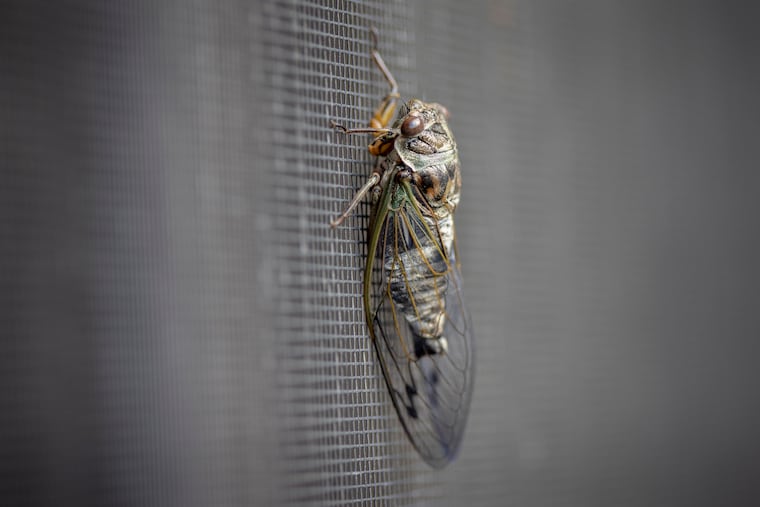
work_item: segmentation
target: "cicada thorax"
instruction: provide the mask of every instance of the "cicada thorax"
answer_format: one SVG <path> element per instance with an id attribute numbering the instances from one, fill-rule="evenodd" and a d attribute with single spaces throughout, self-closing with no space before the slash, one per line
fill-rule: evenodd
<path id="1" fill-rule="evenodd" d="M 448 111 L 437 103 L 425 103 L 413 98 L 400 111 L 396 124 L 400 134 L 394 141 L 394 154 L 411 172 L 412 182 L 423 207 L 430 207 L 440 217 L 454 212 L 459 200 L 461 185 L 460 169 L 456 144 L 447 124 Z"/>

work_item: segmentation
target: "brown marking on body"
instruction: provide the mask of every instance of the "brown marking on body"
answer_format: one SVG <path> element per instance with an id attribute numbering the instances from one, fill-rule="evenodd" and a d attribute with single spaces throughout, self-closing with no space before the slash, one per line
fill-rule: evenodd
<path id="1" fill-rule="evenodd" d="M 422 192 L 426 196 L 427 200 L 430 204 L 437 202 L 442 197 L 441 190 L 441 180 L 439 176 L 430 172 L 415 172 L 413 178 L 414 183 Z"/>
<path id="2" fill-rule="evenodd" d="M 367 147 L 371 155 L 376 156 L 387 156 L 394 148 L 395 135 L 386 134 L 378 137 Z"/>

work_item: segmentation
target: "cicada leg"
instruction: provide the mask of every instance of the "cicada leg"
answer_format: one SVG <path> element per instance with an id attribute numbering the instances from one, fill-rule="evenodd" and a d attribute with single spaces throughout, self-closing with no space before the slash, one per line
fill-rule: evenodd
<path id="1" fill-rule="evenodd" d="M 400 97 L 396 80 L 386 65 L 378 49 L 378 34 L 376 28 L 372 27 L 371 32 L 373 43 L 371 54 L 374 61 L 390 86 L 390 90 L 383 99 L 380 104 L 375 110 L 372 118 L 370 121 L 370 127 L 377 128 L 388 128 L 393 118 Z"/>
<path id="2" fill-rule="evenodd" d="M 375 110 L 367 128 L 350 129 L 331 120 L 331 127 L 341 131 L 345 134 L 368 133 L 372 133 L 378 136 L 390 132 L 389 125 L 391 124 L 400 96 L 397 82 L 385 63 L 378 49 L 378 34 L 376 28 L 370 27 L 373 44 L 371 55 L 374 62 L 377 66 L 390 86 L 390 90 L 384 97 Z"/>
<path id="3" fill-rule="evenodd" d="M 385 155 L 392 150 L 396 134 L 389 127 L 392 121 L 400 97 L 397 82 L 386 65 L 378 49 L 378 32 L 373 26 L 371 32 L 373 43 L 371 54 L 373 60 L 390 86 L 390 89 L 375 110 L 367 128 L 350 129 L 331 120 L 331 127 L 346 134 L 372 133 L 376 138 L 369 147 L 370 153 L 375 156 Z M 365 196 L 380 180 L 380 175 L 377 171 L 373 171 L 372 175 L 356 194 L 342 214 L 331 222 L 331 227 L 337 227 L 349 216 Z"/>
<path id="4" fill-rule="evenodd" d="M 331 227 L 334 228 L 341 224 L 353 211 L 355 208 L 364 197 L 380 180 L 380 174 L 374 171 L 368 180 L 356 194 L 345 210 L 341 214 L 340 216 L 330 222 Z"/>

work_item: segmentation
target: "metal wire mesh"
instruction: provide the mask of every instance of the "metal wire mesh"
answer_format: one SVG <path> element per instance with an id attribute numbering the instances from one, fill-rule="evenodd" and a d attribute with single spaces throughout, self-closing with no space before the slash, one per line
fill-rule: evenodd
<path id="1" fill-rule="evenodd" d="M 758 464 L 757 344 L 758 216 L 755 128 L 760 71 L 754 56 L 757 10 L 705 1 L 664 8 L 661 2 L 595 2 L 319 1 L 276 0 L 263 3 L 240 2 L 6 3 L 0 8 L 0 417 L 0 504 L 5 505 L 553 505 L 752 505 L 760 496 L 752 474 Z M 365 329 L 361 300 L 368 206 L 364 205 L 336 231 L 328 226 L 372 169 L 364 138 L 334 135 L 327 121 L 363 126 L 387 87 L 369 59 L 369 26 L 378 28 L 382 54 L 399 82 L 402 95 L 438 101 L 450 109 L 465 181 L 456 226 L 467 300 L 474 317 L 478 361 L 472 413 L 459 459 L 443 471 L 432 471 L 414 454 L 392 410 Z"/>
<path id="2" fill-rule="evenodd" d="M 403 39 L 406 7 L 377 3 L 325 5 L 321 3 L 285 2 L 271 5 L 264 14 L 271 37 L 272 115 L 267 122 L 273 149 L 271 153 L 276 181 L 272 205 L 287 211 L 275 215 L 279 297 L 277 301 L 279 385 L 284 399 L 280 407 L 286 499 L 300 503 L 339 504 L 365 499 L 403 503 L 414 500 L 426 482 L 417 480 L 408 446 L 386 398 L 385 389 L 367 341 L 361 303 L 361 268 L 367 253 L 362 239 L 367 223 L 367 210 L 363 208 L 343 227 L 335 231 L 326 226 L 372 169 L 364 140 L 334 135 L 328 127 L 330 118 L 351 125 L 364 125 L 386 86 L 369 63 L 369 26 L 375 26 L 383 35 L 384 47 L 392 48 L 385 55 L 389 63 L 399 68 L 401 80 L 408 63 L 399 62 L 398 54 L 407 44 Z"/>

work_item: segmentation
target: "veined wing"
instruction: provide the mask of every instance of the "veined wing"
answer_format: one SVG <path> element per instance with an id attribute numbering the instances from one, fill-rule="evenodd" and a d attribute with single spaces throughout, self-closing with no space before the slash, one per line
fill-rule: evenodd
<path id="1" fill-rule="evenodd" d="M 461 277 L 455 253 L 451 216 L 444 223 L 422 213 L 412 200 L 411 187 L 391 183 L 383 193 L 395 194 L 382 199 L 387 206 L 378 210 L 370 246 L 375 248 L 367 268 L 373 276 L 370 294 L 365 294 L 372 338 L 393 403 L 406 432 L 419 453 L 432 467 L 441 468 L 455 457 L 462 438 L 470 402 L 474 370 L 473 365 L 472 325 L 463 301 Z M 392 200 L 398 205 L 391 209 Z"/>

